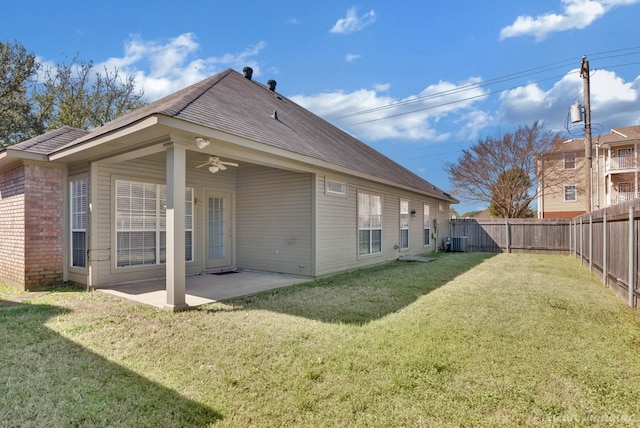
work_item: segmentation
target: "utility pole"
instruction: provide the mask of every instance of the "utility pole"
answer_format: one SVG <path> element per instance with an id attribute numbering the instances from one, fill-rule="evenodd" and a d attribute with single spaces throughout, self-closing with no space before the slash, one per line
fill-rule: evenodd
<path id="1" fill-rule="evenodd" d="M 585 209 L 589 212 L 593 211 L 592 190 L 593 185 L 592 162 L 592 140 L 591 123 L 590 100 L 590 78 L 589 63 L 584 55 L 582 59 L 580 74 L 584 81 L 584 101 L 585 123 L 584 129 L 585 151 L 585 158 L 588 162 L 586 166 L 586 200 Z"/>

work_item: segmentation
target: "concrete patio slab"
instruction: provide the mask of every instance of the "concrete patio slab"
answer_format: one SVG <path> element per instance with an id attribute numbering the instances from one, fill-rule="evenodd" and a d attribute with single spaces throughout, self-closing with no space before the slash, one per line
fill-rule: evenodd
<path id="1" fill-rule="evenodd" d="M 206 304 L 274 289 L 310 281 L 310 278 L 300 277 L 289 275 L 247 271 L 240 271 L 235 273 L 215 274 L 205 274 L 186 277 L 186 302 L 190 308 Z M 163 309 L 166 303 L 165 280 L 148 281 L 119 285 L 102 288 L 97 288 L 96 291 L 123 298 L 140 303 Z"/>

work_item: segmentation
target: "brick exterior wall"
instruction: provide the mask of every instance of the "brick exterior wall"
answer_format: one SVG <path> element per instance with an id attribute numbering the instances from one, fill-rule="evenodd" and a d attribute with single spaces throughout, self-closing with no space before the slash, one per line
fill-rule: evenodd
<path id="1" fill-rule="evenodd" d="M 0 282 L 13 286 L 24 291 L 25 271 L 24 249 L 25 245 L 25 231 L 24 214 L 25 210 L 24 185 L 24 167 L 20 166 L 10 170 L 0 173 Z"/>
<path id="2" fill-rule="evenodd" d="M 0 175 L 0 281 L 23 290 L 33 290 L 42 289 L 63 280 L 64 268 L 64 241 L 63 237 L 64 205 L 64 175 L 62 169 L 30 165 L 24 165 Z"/>
<path id="3" fill-rule="evenodd" d="M 558 218 L 572 218 L 585 214 L 585 213 L 584 209 L 583 211 L 563 211 L 553 212 L 545 211 L 543 214 L 543 218 L 549 219 Z"/>
<path id="4" fill-rule="evenodd" d="M 26 228 L 25 239 L 25 286 L 29 289 L 43 288 L 51 284 L 63 281 L 64 265 L 64 241 L 63 237 L 64 205 L 64 199 L 63 170 L 59 168 L 50 168 L 27 165 L 25 169 L 25 224 Z"/>

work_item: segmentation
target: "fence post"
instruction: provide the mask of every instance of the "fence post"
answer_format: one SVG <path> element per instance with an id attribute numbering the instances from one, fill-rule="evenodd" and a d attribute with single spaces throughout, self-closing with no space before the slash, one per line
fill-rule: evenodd
<path id="1" fill-rule="evenodd" d="M 593 264 L 592 262 L 593 256 L 593 222 L 592 217 L 590 214 L 589 221 L 589 271 L 592 272 L 592 268 Z"/>
<path id="2" fill-rule="evenodd" d="M 510 230 L 510 226 L 508 221 L 505 222 L 506 228 L 506 241 L 507 253 L 509 253 L 511 252 L 510 247 L 511 241 Z"/>
<path id="3" fill-rule="evenodd" d="M 608 262 L 607 264 L 608 257 L 607 253 L 608 249 L 607 244 L 607 214 L 605 211 L 603 214 L 603 255 L 602 266 L 603 274 L 602 272 L 604 286 L 606 287 L 608 286 L 607 282 L 608 274 Z"/>
<path id="4" fill-rule="evenodd" d="M 634 259 L 635 261 L 634 252 L 635 237 L 634 228 L 634 208 L 633 206 L 629 208 L 629 225 L 628 232 L 629 236 L 628 241 L 628 286 L 628 304 L 632 309 L 634 306 L 634 291 L 635 287 L 634 272 Z"/>
<path id="5" fill-rule="evenodd" d="M 581 265 L 584 265 L 584 235 L 583 220 L 581 216 L 580 221 L 580 257 Z"/>
<path id="6" fill-rule="evenodd" d="M 569 223 L 569 254 L 570 256 L 573 255 L 572 238 L 572 221 L 570 218 Z"/>

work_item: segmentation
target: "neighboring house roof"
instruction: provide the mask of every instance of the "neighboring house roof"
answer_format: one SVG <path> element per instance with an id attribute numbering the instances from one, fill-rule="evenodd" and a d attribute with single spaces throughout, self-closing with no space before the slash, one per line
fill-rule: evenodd
<path id="1" fill-rule="evenodd" d="M 636 141 L 640 139 L 640 126 L 629 126 L 631 127 L 613 128 L 609 134 L 604 135 L 597 137 L 597 141 L 602 145 L 618 145 L 627 144 L 633 141 Z"/>
<path id="2" fill-rule="evenodd" d="M 248 78 L 231 69 L 229 69 L 124 115 L 88 132 L 66 127 L 60 129 L 62 133 L 52 136 L 48 133 L 41 136 L 51 143 L 46 147 L 44 141 L 35 142 L 45 150 L 53 149 L 49 154 L 77 147 L 96 138 L 127 127 L 154 115 L 164 115 L 221 131 L 270 146 L 346 168 L 424 192 L 454 203 L 458 201 L 447 193 L 398 164 L 352 136 L 264 85 Z M 19 144 L 33 144 L 36 138 Z M 65 137 L 70 139 L 61 145 Z M 71 138 L 75 131 L 75 138 Z"/>

